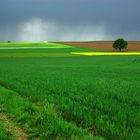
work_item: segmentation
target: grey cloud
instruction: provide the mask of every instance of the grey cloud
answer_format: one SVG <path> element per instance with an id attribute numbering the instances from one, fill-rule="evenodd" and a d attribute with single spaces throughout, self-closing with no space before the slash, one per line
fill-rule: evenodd
<path id="1" fill-rule="evenodd" d="M 50 40 L 57 40 L 55 41 L 64 40 L 112 40 L 118 37 L 124 37 L 129 40 L 139 40 L 140 34 L 140 15 L 139 17 L 140 10 L 139 6 L 140 2 L 139 0 L 98 0 L 5 0 L 0 2 L 0 41 L 3 41 L 11 39 L 12 40 L 22 41 L 22 40 L 26 41 L 27 38 L 24 36 L 30 36 L 30 41 L 38 40 L 42 40 L 46 38 Z"/>

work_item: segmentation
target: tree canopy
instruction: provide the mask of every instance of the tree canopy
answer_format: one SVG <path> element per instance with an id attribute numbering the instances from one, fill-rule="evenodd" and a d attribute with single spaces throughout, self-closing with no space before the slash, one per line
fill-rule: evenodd
<path id="1" fill-rule="evenodd" d="M 122 49 L 127 49 L 128 44 L 127 41 L 123 40 L 125 39 L 119 38 L 121 39 L 117 39 L 113 44 L 113 48 L 117 49 L 115 50 L 119 49 L 120 52 Z"/>

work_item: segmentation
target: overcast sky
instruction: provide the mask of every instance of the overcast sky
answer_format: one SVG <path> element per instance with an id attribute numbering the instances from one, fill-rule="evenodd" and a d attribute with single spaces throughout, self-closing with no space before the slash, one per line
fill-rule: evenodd
<path id="1" fill-rule="evenodd" d="M 45 40 L 52 41 L 86 41 L 91 40 L 89 41 L 104 40 L 114 40 L 119 37 L 123 37 L 127 40 L 140 40 L 140 0 L 0 0 L 0 41 L 5 41 L 9 40 L 16 41 L 41 41 Z"/>

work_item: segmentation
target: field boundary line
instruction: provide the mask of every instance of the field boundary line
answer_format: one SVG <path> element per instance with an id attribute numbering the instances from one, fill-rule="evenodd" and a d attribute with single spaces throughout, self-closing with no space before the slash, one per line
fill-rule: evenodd
<path id="1" fill-rule="evenodd" d="M 63 48 L 61 49 L 66 48 L 74 48 L 71 46 L 65 46 L 59 47 L 61 46 L 57 47 L 0 47 L 0 50 L 5 50 L 9 49 L 7 50 L 20 49 L 55 49 L 53 48 L 58 49 L 56 48 L 60 49 Z"/>
<path id="2" fill-rule="evenodd" d="M 0 81 L 0 87 L 4 88 L 5 89 L 9 90 L 14 93 L 15 93 L 16 96 L 20 97 L 25 100 L 30 102 L 36 106 L 40 107 L 44 108 L 42 107 L 47 107 L 47 106 L 40 102 L 34 102 L 31 100 L 30 99 L 27 95 L 27 97 L 25 96 L 20 95 L 20 93 L 12 88 L 11 86 L 7 84 L 7 85 L 3 83 Z M 0 111 L 0 113 L 1 113 L 1 112 Z"/>

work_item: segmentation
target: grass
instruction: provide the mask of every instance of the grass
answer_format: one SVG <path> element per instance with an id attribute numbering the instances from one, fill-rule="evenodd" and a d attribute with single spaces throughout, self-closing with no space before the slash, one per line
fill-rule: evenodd
<path id="1" fill-rule="evenodd" d="M 49 43 L 35 42 L 34 43 L 28 42 L 18 42 L 4 43 L 6 42 L 2 43 L 1 41 L 0 46 L 0 48 L 4 48 L 2 47 L 8 48 L 6 47 L 11 48 L 9 47 L 13 48 L 11 47 L 18 47 L 16 48 L 21 47 L 19 48 L 24 47 L 52 47 L 56 46 L 54 47 L 60 46 L 54 43 Z M 62 45 L 62 47 L 64 46 L 66 45 Z"/>
<path id="2" fill-rule="evenodd" d="M 48 104 L 47 106 L 43 106 L 37 105 L 23 98 L 16 93 L 10 90 L 8 90 L 2 87 L 0 87 L 0 96 L 1 96 L 0 100 L 0 104 L 2 105 L 4 113 L 6 110 L 7 115 L 17 122 L 16 123 L 20 124 L 23 129 L 25 130 L 28 135 L 28 139 L 39 139 L 43 140 L 50 139 L 72 139 L 97 140 L 101 140 L 98 138 L 94 138 L 85 131 L 81 129 L 77 128 L 73 125 L 64 121 L 58 117 L 54 110 L 52 106 Z M 5 101 L 6 99 L 6 103 Z"/>
<path id="3" fill-rule="evenodd" d="M 73 52 L 86 52 L 84 51 L 90 52 L 94 50 L 88 49 L 80 48 L 64 45 L 62 45 L 54 43 L 0 43 L 0 58 L 10 58 L 29 57 L 61 57 L 68 56 L 72 56 L 74 55 L 70 53 Z M 27 47 L 28 48 L 20 49 L 23 47 Z M 33 48 L 34 47 L 36 48 Z"/>
<path id="4" fill-rule="evenodd" d="M 7 131 L 2 128 L 4 128 L 4 124 L 5 122 L 0 120 L 0 140 L 14 140 L 13 136 L 11 135 L 12 134 Z"/>
<path id="5" fill-rule="evenodd" d="M 99 140 L 103 139 L 108 140 L 137 140 L 140 136 L 140 110 L 139 112 L 140 102 L 140 60 L 140 56 L 70 56 L 54 56 L 50 57 L 41 57 L 9 58 L 0 58 L 0 106 L 3 112 L 23 129 L 27 135 L 29 139 L 58 139 L 87 140 L 91 139 Z M 70 54 L 76 48 L 78 53 L 80 48 L 73 47 L 70 51 L 65 49 L 53 49 L 51 53 L 46 51 L 50 49 L 40 50 L 39 54 L 43 53 L 43 50 L 49 55 L 53 53 L 66 54 Z M 20 53 L 19 49 L 17 53 L 18 54 Z M 0 56 L 2 53 L 0 49 Z M 31 50 L 29 50 L 28 54 Z"/>

